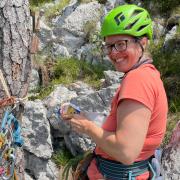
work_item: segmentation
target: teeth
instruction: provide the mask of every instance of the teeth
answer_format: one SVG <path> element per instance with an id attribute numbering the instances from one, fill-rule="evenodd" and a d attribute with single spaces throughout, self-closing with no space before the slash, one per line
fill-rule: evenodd
<path id="1" fill-rule="evenodd" d="M 116 62 L 120 62 L 124 60 L 122 57 L 121 59 L 117 59 Z"/>

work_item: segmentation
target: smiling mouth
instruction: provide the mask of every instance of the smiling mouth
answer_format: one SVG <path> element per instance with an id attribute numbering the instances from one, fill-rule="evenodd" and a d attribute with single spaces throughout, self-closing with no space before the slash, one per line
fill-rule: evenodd
<path id="1" fill-rule="evenodd" d="M 124 58 L 120 58 L 118 59 L 114 62 L 119 63 L 125 60 Z"/>

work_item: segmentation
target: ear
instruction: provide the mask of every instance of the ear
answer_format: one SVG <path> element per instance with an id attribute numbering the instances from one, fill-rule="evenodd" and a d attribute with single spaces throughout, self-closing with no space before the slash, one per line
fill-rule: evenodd
<path id="1" fill-rule="evenodd" d="M 148 45 L 148 41 L 147 37 L 142 37 L 144 38 L 141 38 L 140 42 L 144 49 L 146 49 L 147 45 Z"/>

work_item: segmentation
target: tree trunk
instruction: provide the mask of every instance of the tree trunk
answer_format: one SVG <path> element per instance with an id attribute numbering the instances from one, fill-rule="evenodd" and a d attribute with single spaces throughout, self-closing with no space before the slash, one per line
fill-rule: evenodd
<path id="1" fill-rule="evenodd" d="M 2 71 L 5 79 L 8 86 L 8 89 L 11 95 L 17 97 L 25 97 L 27 94 L 29 81 L 30 77 L 31 67 L 30 46 L 31 42 L 32 26 L 29 8 L 29 4 L 28 0 L 0 0 L 0 68 Z M 19 180 L 25 179 L 23 178 L 22 167 L 23 155 L 22 151 L 18 153 L 18 166 L 17 170 L 19 171 Z M 0 99 L 4 99 L 5 95 L 2 84 L 0 84 Z M 18 114 L 15 114 L 17 118 L 22 111 L 20 108 Z M 2 115 L 3 110 L 2 108 L 1 113 Z"/>

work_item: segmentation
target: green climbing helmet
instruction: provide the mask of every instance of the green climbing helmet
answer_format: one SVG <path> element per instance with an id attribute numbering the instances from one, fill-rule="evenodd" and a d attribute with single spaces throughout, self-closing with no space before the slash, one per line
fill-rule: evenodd
<path id="1" fill-rule="evenodd" d="M 125 34 L 137 37 L 146 36 L 150 39 L 152 39 L 152 31 L 153 33 L 152 26 L 152 21 L 150 17 L 148 12 L 144 9 L 135 5 L 131 5 L 127 4 L 125 5 L 124 5 L 117 7 L 109 12 L 108 15 L 106 15 L 102 25 L 101 34 L 102 37 L 105 37 L 110 35 Z"/>

